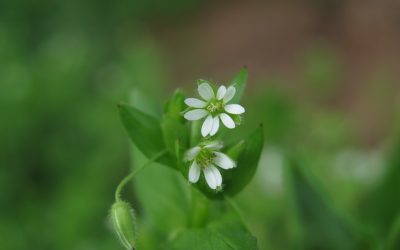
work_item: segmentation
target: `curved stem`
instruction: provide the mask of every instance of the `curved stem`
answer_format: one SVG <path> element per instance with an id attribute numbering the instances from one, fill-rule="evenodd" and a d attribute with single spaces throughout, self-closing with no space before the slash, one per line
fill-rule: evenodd
<path id="1" fill-rule="evenodd" d="M 148 165 L 161 157 L 166 153 L 166 150 L 162 150 L 164 151 L 161 151 L 157 154 L 151 158 L 140 167 L 136 169 L 131 173 L 128 175 L 123 179 L 121 181 L 117 187 L 116 191 L 115 192 L 115 200 L 117 201 L 121 201 L 120 194 L 124 186 L 134 177 L 142 170 Z"/>

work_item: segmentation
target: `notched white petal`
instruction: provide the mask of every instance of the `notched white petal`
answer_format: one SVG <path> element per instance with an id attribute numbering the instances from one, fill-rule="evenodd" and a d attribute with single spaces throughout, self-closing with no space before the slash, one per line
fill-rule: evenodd
<path id="1" fill-rule="evenodd" d="M 185 104 L 189 106 L 189 107 L 198 108 L 204 108 L 207 104 L 207 103 L 203 101 L 196 98 L 188 98 L 184 100 Z"/>
<path id="2" fill-rule="evenodd" d="M 195 183 L 199 180 L 200 174 L 200 168 L 196 162 L 197 161 L 193 161 L 193 162 L 189 170 L 189 178 L 188 178 L 190 182 Z"/>
<path id="3" fill-rule="evenodd" d="M 193 121 L 194 120 L 198 120 L 204 117 L 205 117 L 208 113 L 209 112 L 203 109 L 194 109 L 196 110 L 192 110 L 185 113 L 184 116 L 185 119 Z"/>
<path id="4" fill-rule="evenodd" d="M 188 150 L 187 150 L 184 156 L 184 160 L 186 161 L 190 161 L 194 160 L 194 159 L 200 151 L 201 149 L 201 148 L 197 146 L 192 148 Z"/>
<path id="5" fill-rule="evenodd" d="M 203 137 L 207 136 L 211 131 L 213 126 L 213 120 L 214 120 L 212 116 L 210 114 L 205 120 L 203 124 L 201 129 L 201 133 Z"/>
<path id="6" fill-rule="evenodd" d="M 207 83 L 203 83 L 199 85 L 198 88 L 199 95 L 204 99 L 208 101 L 212 98 L 214 97 L 214 92 L 210 85 Z"/>
<path id="7" fill-rule="evenodd" d="M 211 136 L 215 135 L 217 132 L 219 128 L 219 119 L 221 119 L 217 116 L 213 118 L 213 124 L 212 129 L 210 133 Z"/>
<path id="8" fill-rule="evenodd" d="M 211 189 L 216 189 L 217 187 L 217 180 L 213 171 L 211 168 L 212 167 L 206 167 L 203 171 L 205 178 L 207 183 Z"/>
<path id="9" fill-rule="evenodd" d="M 224 169 L 230 169 L 235 167 L 236 166 L 235 163 L 230 157 L 223 153 L 219 152 L 214 152 L 215 156 L 216 156 L 214 160 L 214 164 L 215 164 L 220 167 Z"/>
<path id="10" fill-rule="evenodd" d="M 222 185 L 222 178 L 221 174 L 218 169 L 214 166 L 210 166 L 210 168 L 211 170 L 214 175 L 214 177 L 216 181 L 216 186 L 219 187 Z"/>
<path id="11" fill-rule="evenodd" d="M 232 118 L 228 115 L 224 113 L 221 113 L 220 116 L 221 120 L 223 123 L 227 128 L 231 129 L 235 128 L 235 124 Z"/>
<path id="12" fill-rule="evenodd" d="M 220 100 L 223 98 L 224 98 L 225 95 L 227 90 L 225 86 L 221 85 L 223 86 L 220 86 L 217 92 L 217 99 Z"/>
<path id="13" fill-rule="evenodd" d="M 232 86 L 228 87 L 228 88 L 225 95 L 223 99 L 223 102 L 226 103 L 230 101 L 234 96 L 236 92 L 236 88 Z"/>
<path id="14" fill-rule="evenodd" d="M 227 104 L 229 105 L 225 105 L 224 110 L 225 108 L 225 111 L 231 114 L 241 114 L 245 112 L 245 111 L 244 107 L 238 104 Z"/>

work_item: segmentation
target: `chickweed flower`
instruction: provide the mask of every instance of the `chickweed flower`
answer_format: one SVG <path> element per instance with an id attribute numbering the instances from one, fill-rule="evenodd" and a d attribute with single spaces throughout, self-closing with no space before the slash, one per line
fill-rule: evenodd
<path id="1" fill-rule="evenodd" d="M 231 86 L 227 88 L 223 85 L 219 87 L 216 96 L 213 89 L 208 83 L 203 83 L 198 86 L 198 92 L 203 100 L 195 98 L 189 98 L 185 99 L 185 104 L 192 108 L 192 109 L 184 114 L 184 118 L 191 121 L 201 119 L 206 117 L 201 129 L 201 133 L 204 138 L 208 135 L 212 136 L 216 134 L 219 128 L 219 119 L 227 128 L 232 129 L 236 127 L 234 120 L 232 119 L 232 115 L 239 115 L 244 113 L 245 109 L 239 104 L 227 104 L 235 95 L 236 91 L 235 87 Z"/>
<path id="2" fill-rule="evenodd" d="M 236 167 L 235 163 L 230 157 L 223 153 L 219 152 L 222 147 L 222 143 L 218 142 L 204 142 L 197 146 L 190 149 L 185 153 L 184 160 L 191 162 L 190 168 L 189 169 L 188 178 L 190 182 L 195 183 L 199 180 L 202 169 L 206 181 L 208 185 L 211 189 L 220 189 L 222 185 L 222 177 L 220 172 L 216 166 L 226 170 Z"/>

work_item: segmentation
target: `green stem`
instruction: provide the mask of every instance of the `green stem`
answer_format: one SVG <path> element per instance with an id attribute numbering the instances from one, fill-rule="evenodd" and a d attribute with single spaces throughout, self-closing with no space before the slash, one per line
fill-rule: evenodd
<path id="1" fill-rule="evenodd" d="M 247 224 L 245 220 L 241 211 L 234 200 L 231 198 L 227 196 L 225 196 L 225 199 L 231 207 L 237 214 L 239 217 L 239 218 L 243 224 L 244 224 L 246 228 L 248 228 Z"/>
<path id="2" fill-rule="evenodd" d="M 128 175 L 123 179 L 121 181 L 117 187 L 116 191 L 115 192 L 115 200 L 118 201 L 116 202 L 121 201 L 120 194 L 124 186 L 134 177 L 142 170 L 148 165 L 161 157 L 166 153 L 166 150 L 162 150 L 164 151 L 161 151 L 157 154 L 151 158 L 140 167 L 136 169 L 131 173 Z"/>

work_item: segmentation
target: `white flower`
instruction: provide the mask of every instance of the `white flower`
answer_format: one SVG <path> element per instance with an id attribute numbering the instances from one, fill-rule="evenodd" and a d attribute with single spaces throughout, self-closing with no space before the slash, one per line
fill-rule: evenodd
<path id="1" fill-rule="evenodd" d="M 223 85 L 219 87 L 216 96 L 211 86 L 207 83 L 203 83 L 198 86 L 198 92 L 203 100 L 195 98 L 186 98 L 184 103 L 193 109 L 185 113 L 184 118 L 191 121 L 201 119 L 206 117 L 201 129 L 201 133 L 203 137 L 210 135 L 212 136 L 216 134 L 219 128 L 219 119 L 227 128 L 232 129 L 235 127 L 235 123 L 231 116 L 232 115 L 239 115 L 244 113 L 245 109 L 239 104 L 227 104 L 234 96 L 236 92 L 235 87 L 231 86 L 227 88 Z"/>
<path id="2" fill-rule="evenodd" d="M 210 142 L 205 144 L 194 147 L 188 150 L 185 154 L 184 160 L 191 162 L 190 168 L 189 169 L 188 178 L 190 182 L 195 183 L 199 180 L 202 169 L 206 181 L 208 185 L 211 189 L 219 189 L 222 185 L 222 176 L 220 172 L 217 168 L 217 166 L 225 170 L 230 169 L 236 167 L 235 163 L 230 157 L 225 154 L 218 151 L 222 148 L 222 144 L 217 142 Z"/>

